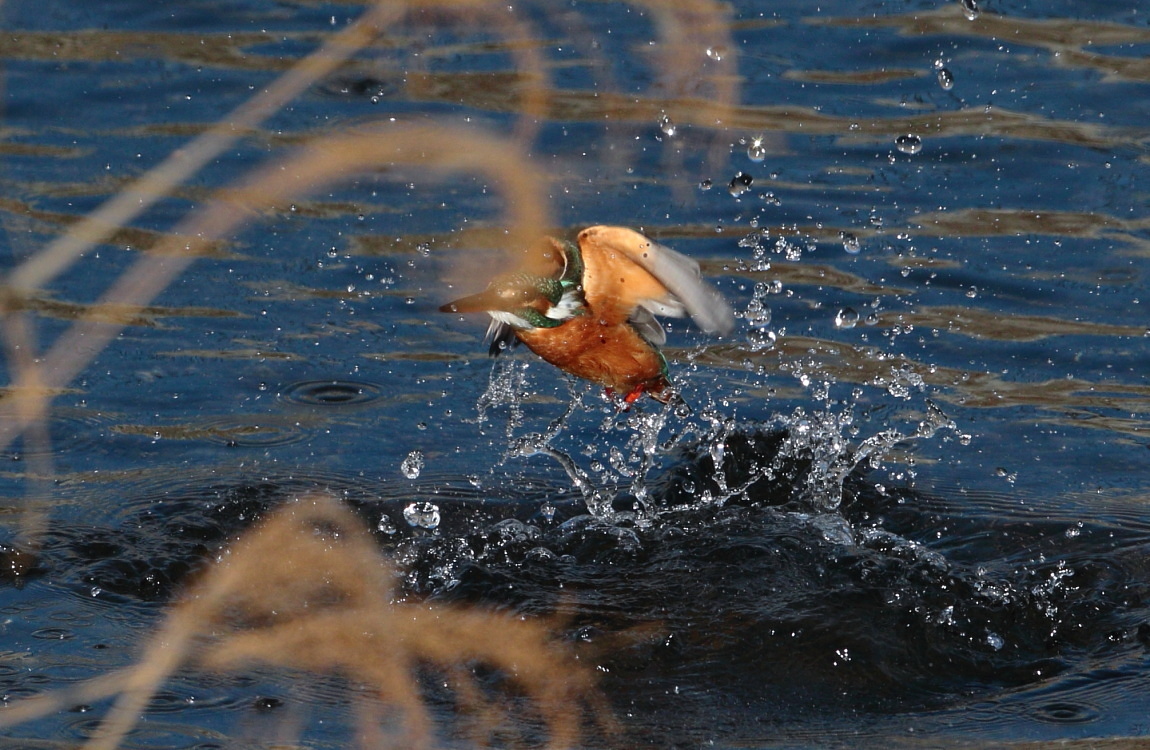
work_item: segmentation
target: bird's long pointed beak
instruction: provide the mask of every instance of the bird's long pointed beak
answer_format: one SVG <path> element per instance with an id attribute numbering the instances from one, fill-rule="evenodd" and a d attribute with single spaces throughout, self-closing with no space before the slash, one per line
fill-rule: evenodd
<path id="1" fill-rule="evenodd" d="M 464 297 L 440 306 L 438 311 L 450 313 L 466 313 L 483 312 L 500 309 L 500 300 L 497 293 L 490 288 L 482 292 Z"/>

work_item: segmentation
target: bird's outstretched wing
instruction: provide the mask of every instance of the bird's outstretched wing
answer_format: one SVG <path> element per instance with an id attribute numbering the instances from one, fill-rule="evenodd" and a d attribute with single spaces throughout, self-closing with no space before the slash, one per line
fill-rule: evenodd
<path id="1" fill-rule="evenodd" d="M 610 323 L 617 322 L 616 316 L 644 323 L 643 331 L 651 331 L 652 315 L 680 316 L 689 315 L 704 332 L 722 334 L 731 333 L 735 324 L 733 311 L 719 291 L 702 279 L 699 267 L 695 261 L 628 228 L 609 226 L 593 226 L 582 231 L 577 239 L 584 266 L 584 288 L 588 304 Z"/>

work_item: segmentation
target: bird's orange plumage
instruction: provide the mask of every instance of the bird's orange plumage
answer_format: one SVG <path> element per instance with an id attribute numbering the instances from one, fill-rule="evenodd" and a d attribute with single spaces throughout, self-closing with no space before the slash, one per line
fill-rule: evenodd
<path id="1" fill-rule="evenodd" d="M 661 354 L 632 327 L 624 322 L 608 323 L 609 318 L 596 315 L 592 306 L 590 311 L 569 321 L 559 328 L 516 331 L 518 338 L 536 354 L 557 367 L 578 377 L 589 380 L 626 395 L 648 392 L 655 396 L 668 386 L 665 374 L 665 362 Z"/>
<path id="2" fill-rule="evenodd" d="M 511 333 L 542 358 L 562 370 L 621 393 L 629 403 L 646 393 L 664 402 L 673 396 L 668 382 L 666 362 L 657 347 L 666 339 L 653 315 L 690 316 L 707 332 L 728 333 L 734 326 L 733 312 L 719 293 L 702 281 L 696 262 L 626 227 L 594 226 L 579 233 L 576 248 L 549 238 L 525 257 L 519 273 L 502 277 L 485 291 L 440 307 L 447 312 L 488 311 L 495 320 L 489 332 L 498 345 Z"/>

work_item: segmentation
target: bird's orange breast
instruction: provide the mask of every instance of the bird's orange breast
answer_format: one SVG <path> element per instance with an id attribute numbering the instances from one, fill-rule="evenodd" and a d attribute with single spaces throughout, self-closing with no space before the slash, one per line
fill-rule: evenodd
<path id="1" fill-rule="evenodd" d="M 641 388 L 656 393 L 666 386 L 665 361 L 659 352 L 627 323 L 606 324 L 594 314 L 584 314 L 576 317 L 555 328 L 516 331 L 521 341 L 540 357 L 564 371 L 626 394 Z"/>

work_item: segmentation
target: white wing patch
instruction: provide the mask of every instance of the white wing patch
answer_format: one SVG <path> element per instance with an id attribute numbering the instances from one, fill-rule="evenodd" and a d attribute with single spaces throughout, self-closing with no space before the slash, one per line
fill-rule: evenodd
<path id="1" fill-rule="evenodd" d="M 503 324 L 519 330 L 529 330 L 536 327 L 524 319 L 510 312 L 495 310 L 489 310 L 488 313 L 493 320 L 489 328 L 489 335 L 498 325 Z"/>
<path id="2" fill-rule="evenodd" d="M 563 321 L 571 318 L 578 314 L 584 305 L 583 299 L 580 290 L 576 289 L 571 289 L 564 292 L 558 303 L 547 310 L 545 314 L 548 318 Z"/>

